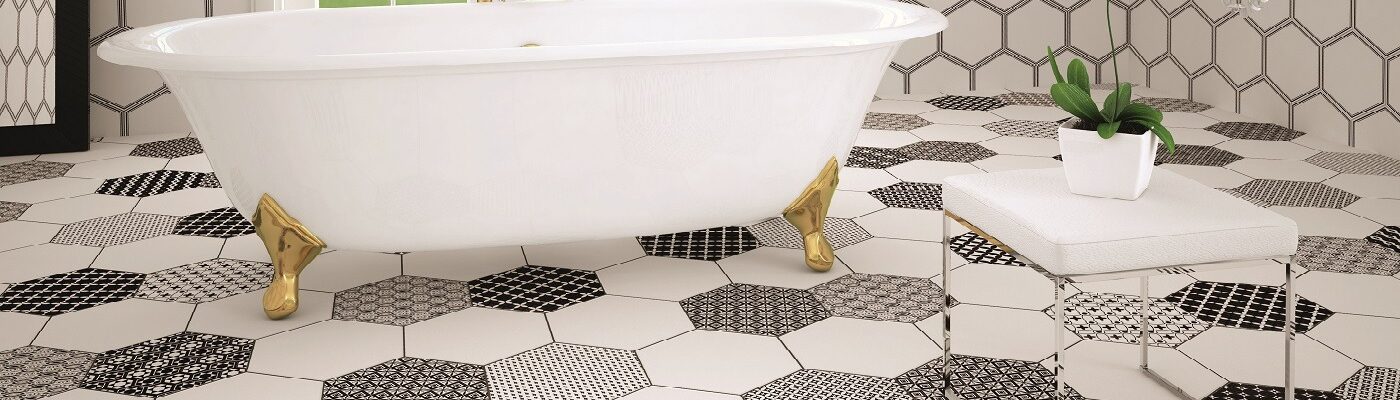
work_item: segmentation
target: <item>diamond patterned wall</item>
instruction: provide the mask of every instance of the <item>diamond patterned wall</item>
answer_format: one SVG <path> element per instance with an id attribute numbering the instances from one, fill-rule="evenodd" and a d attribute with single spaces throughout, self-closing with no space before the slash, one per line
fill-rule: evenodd
<path id="1" fill-rule="evenodd" d="M 12 0 L 0 2 L 0 26 L 7 27 L 0 31 L 0 127 L 53 124 L 56 98 L 54 92 L 55 64 L 55 24 L 54 7 L 51 0 Z"/>

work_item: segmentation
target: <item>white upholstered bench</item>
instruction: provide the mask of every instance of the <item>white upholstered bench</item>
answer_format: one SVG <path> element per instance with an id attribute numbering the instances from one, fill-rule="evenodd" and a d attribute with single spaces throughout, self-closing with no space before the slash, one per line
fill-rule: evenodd
<path id="1" fill-rule="evenodd" d="M 1298 233 L 1295 221 L 1162 168 L 1155 169 L 1148 191 L 1136 201 L 1089 197 L 1069 193 L 1062 168 L 1051 168 L 946 177 L 943 186 L 943 293 L 950 293 L 949 254 L 950 219 L 959 223 L 1053 279 L 1055 297 L 1054 314 L 1057 322 L 1054 367 L 1057 400 L 1069 396 L 1060 376 L 1063 370 L 1065 321 L 1064 284 L 1139 277 L 1141 290 L 1141 367 L 1144 372 L 1185 399 L 1190 396 L 1148 367 L 1148 278 L 1152 275 L 1185 273 L 1238 266 L 1227 263 L 1246 260 L 1283 259 L 1286 298 L 1283 349 L 1285 356 L 1285 400 L 1294 399 L 1292 372 L 1295 298 L 1291 257 L 1297 249 Z M 944 312 L 944 357 L 943 376 L 949 398 L 957 398 L 951 393 L 950 368 L 952 324 L 948 312 Z M 948 298 L 944 295 L 944 310 L 948 310 Z"/>

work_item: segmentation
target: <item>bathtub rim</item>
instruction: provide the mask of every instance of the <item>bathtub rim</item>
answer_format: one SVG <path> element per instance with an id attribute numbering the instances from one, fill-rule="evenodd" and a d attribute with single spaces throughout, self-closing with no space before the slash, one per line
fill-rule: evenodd
<path id="1" fill-rule="evenodd" d="M 723 39 L 707 39 L 556 46 L 494 48 L 415 52 L 338 54 L 334 55 L 217 55 L 178 53 L 161 48 L 160 42 L 184 29 L 217 19 L 234 18 L 278 18 L 270 13 L 253 13 L 182 20 L 129 30 L 104 41 L 97 48 L 98 57 L 115 64 L 167 71 L 202 72 L 275 72 L 320 71 L 417 67 L 487 65 L 569 61 L 660 58 L 682 56 L 713 56 L 734 55 L 742 58 L 747 53 L 761 53 L 789 50 L 806 50 L 854 47 L 861 48 L 933 35 L 946 29 L 948 24 L 946 17 L 934 10 L 890 0 L 839 0 L 883 8 L 915 18 L 913 22 L 902 25 L 839 33 L 801 36 L 769 36 Z M 498 4 L 466 4 L 422 5 L 413 7 L 455 6 L 504 7 L 528 5 L 531 0 Z M 278 12 L 289 13 L 323 12 L 315 9 Z"/>

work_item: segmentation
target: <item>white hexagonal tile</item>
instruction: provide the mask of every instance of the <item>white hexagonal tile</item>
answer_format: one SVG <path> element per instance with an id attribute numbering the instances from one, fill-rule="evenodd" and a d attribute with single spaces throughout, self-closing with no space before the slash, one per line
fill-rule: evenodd
<path id="1" fill-rule="evenodd" d="M 725 394 L 687 389 L 657 386 L 652 386 L 636 391 L 618 400 L 740 400 L 740 396 Z"/>
<path id="2" fill-rule="evenodd" d="M 778 338 L 772 337 L 723 332 L 697 330 L 686 333 L 640 350 L 636 352 L 654 385 L 697 389 L 736 394 L 742 393 L 798 370 L 800 366 Z"/>
<path id="3" fill-rule="evenodd" d="M 83 152 L 55 153 L 42 155 L 36 159 L 42 161 L 50 161 L 70 163 L 78 163 L 126 156 L 136 147 L 133 145 L 117 143 L 97 142 L 91 144 L 89 150 Z"/>
<path id="4" fill-rule="evenodd" d="M 45 398 L 45 400 L 133 400 L 141 398 L 106 392 L 84 389 L 76 389 L 63 392 L 57 395 Z"/>
<path id="5" fill-rule="evenodd" d="M 511 246 L 444 251 L 416 252 L 403 255 L 403 267 L 405 275 L 419 276 L 462 281 L 469 281 L 489 275 L 506 271 L 527 264 L 521 247 Z"/>
<path id="6" fill-rule="evenodd" d="M 927 120 L 936 124 L 967 125 L 980 126 L 1005 119 L 997 115 L 987 111 L 949 110 L 939 110 L 918 115 Z"/>
<path id="7" fill-rule="evenodd" d="M 473 307 L 407 326 L 404 330 L 406 356 L 479 364 L 484 364 L 507 357 L 550 343 L 552 339 L 544 314 Z"/>
<path id="8" fill-rule="evenodd" d="M 890 174 L 902 181 L 913 182 L 940 183 L 948 176 L 968 174 L 977 174 L 985 172 L 968 163 L 922 160 L 913 160 L 884 169 Z"/>
<path id="9" fill-rule="evenodd" d="M 833 196 L 832 202 L 828 211 L 828 217 L 839 218 L 855 218 L 885 208 L 885 205 L 865 192 L 837 190 Z"/>
<path id="10" fill-rule="evenodd" d="M 761 247 L 754 250 L 718 261 L 721 268 L 733 282 L 804 289 L 826 282 L 852 272 L 838 259 L 830 270 L 825 272 L 814 271 L 805 266 L 803 250 L 772 247 Z"/>
<path id="11" fill-rule="evenodd" d="M 1276 386 L 1283 386 L 1283 336 L 1281 332 L 1214 327 L 1181 345 L 1178 349 L 1230 381 Z M 1295 335 L 1294 352 L 1297 361 L 1294 365 L 1295 385 L 1302 388 L 1334 388 L 1363 366 L 1338 352 L 1319 343 L 1308 335 Z M 1326 322 L 1317 327 L 1325 326 Z"/>
<path id="12" fill-rule="evenodd" d="M 1395 332 L 1400 332 L 1400 319 L 1348 314 L 1336 314 L 1308 332 L 1308 336 L 1368 366 L 1377 366 L 1391 368 L 1400 368 L 1400 352 L 1395 351 Z"/>
<path id="13" fill-rule="evenodd" d="M 170 159 L 165 169 L 182 171 L 201 172 L 213 172 L 206 154 L 196 154 L 177 158 Z"/>
<path id="14" fill-rule="evenodd" d="M 936 242 L 941 240 L 942 227 L 941 212 L 937 211 L 899 208 L 889 208 L 855 219 L 855 222 L 872 235 L 878 237 Z"/>
<path id="15" fill-rule="evenodd" d="M 1072 284 L 1078 291 L 1096 293 L 1111 293 L 1135 296 L 1140 294 L 1139 279 L 1117 279 L 1113 280 L 1077 283 Z M 1181 274 L 1152 276 L 1149 280 L 1149 297 L 1164 297 L 1196 281 L 1192 276 Z"/>
<path id="16" fill-rule="evenodd" d="M 920 100 L 915 101 L 903 100 L 878 100 L 871 103 L 867 112 L 904 114 L 917 114 L 937 110 L 938 108 Z"/>
<path id="17" fill-rule="evenodd" d="M 222 188 L 189 188 L 141 198 L 139 202 L 132 211 L 145 213 L 178 216 L 184 216 L 220 208 L 232 206 L 227 195 Z"/>
<path id="18" fill-rule="evenodd" d="M 1031 2 L 1019 8 L 1008 16 L 1005 26 L 1007 33 L 1007 48 L 1027 58 L 1034 60 L 1045 56 L 1045 50 L 1047 46 L 1058 48 L 1063 45 L 1065 40 L 1063 12 L 1056 8 L 1041 2 Z"/>
<path id="19" fill-rule="evenodd" d="M 1299 294 L 1338 313 L 1358 314 L 1400 318 L 1400 309 L 1394 306 L 1400 303 L 1400 279 L 1379 279 L 1372 275 L 1327 272 L 1323 271 L 1309 271 L 1295 280 Z M 1329 325 L 1333 321 L 1329 319 L 1319 326 Z"/>
<path id="20" fill-rule="evenodd" d="M 402 356 L 404 352 L 403 330 L 398 327 L 378 324 L 333 320 L 328 320 L 278 334 L 258 340 L 247 371 L 290 377 L 325 380 Z"/>
<path id="21" fill-rule="evenodd" d="M 1301 160 L 1320 152 L 1288 141 L 1267 141 L 1236 139 L 1217 144 L 1215 147 L 1234 153 L 1247 158 L 1255 158 L 1285 160 Z"/>
<path id="22" fill-rule="evenodd" d="M 1291 97 L 1296 97 L 1317 87 L 1319 70 L 1318 48 L 1297 26 L 1288 26 L 1268 37 L 1267 52 L 1267 69 L 1270 79 Z"/>
<path id="23" fill-rule="evenodd" d="M 1061 166 L 1061 162 L 1050 157 L 1043 157 L 1000 154 L 998 155 L 971 163 L 977 167 L 988 172 L 994 172 L 1023 169 L 1048 168 L 1052 168 Z"/>
<path id="24" fill-rule="evenodd" d="M 597 274 L 607 293 L 614 294 L 677 301 L 731 283 L 728 278 L 715 262 L 649 256 L 598 271 Z"/>
<path id="25" fill-rule="evenodd" d="M 1106 57 L 1110 51 L 1110 45 L 1108 35 L 1108 27 L 1104 8 L 1099 6 L 1086 6 L 1078 8 L 1071 12 L 1069 23 L 1070 29 L 1069 44 L 1095 57 Z M 1113 36 L 1119 46 L 1123 45 L 1127 37 L 1127 12 L 1114 3 L 1110 17 L 1113 22 Z M 1071 59 L 1070 55 L 1059 56 L 1061 67 L 1066 66 Z M 1090 63 L 1090 75 L 1094 74 L 1094 67 Z"/>
<path id="26" fill-rule="evenodd" d="M 917 136 L 905 131 L 891 131 L 867 129 L 861 129 L 858 134 L 854 145 L 858 146 L 882 148 L 895 148 L 921 141 Z"/>
<path id="27" fill-rule="evenodd" d="M 1354 215 L 1343 210 L 1326 208 L 1289 207 L 1275 206 L 1270 209 L 1296 221 L 1299 227 L 1299 234 L 1306 236 L 1325 236 L 1359 238 L 1363 238 L 1379 229 L 1381 225 L 1377 223 Z"/>
<path id="28" fill-rule="evenodd" d="M 1400 199 L 1400 177 L 1391 176 L 1373 175 L 1340 174 L 1323 182 L 1328 185 L 1338 188 L 1363 197 L 1371 197 Z"/>
<path id="29" fill-rule="evenodd" d="M 824 370 L 893 378 L 936 357 L 941 351 L 928 336 L 918 330 L 914 325 L 905 323 L 833 317 L 818 322 L 782 336 L 781 339 L 804 368 Z"/>
<path id="30" fill-rule="evenodd" d="M 168 160 L 156 158 L 126 156 L 87 162 L 77 164 L 67 172 L 65 176 L 86 178 L 107 179 L 159 170 L 166 166 Z"/>
<path id="31" fill-rule="evenodd" d="M 1389 225 L 1400 226 L 1400 199 L 1392 199 L 1362 198 L 1343 209 L 1344 210 L 1382 224 Z"/>
<path id="32" fill-rule="evenodd" d="M 1229 140 L 1229 138 L 1219 134 L 1198 128 L 1170 128 L 1175 144 L 1181 145 L 1185 144 L 1194 145 L 1214 145 Z"/>
<path id="33" fill-rule="evenodd" d="M 1198 129 L 1205 128 L 1218 122 L 1220 122 L 1199 113 L 1177 112 L 1164 112 L 1162 124 L 1167 127 L 1172 128 L 1193 128 Z"/>
<path id="34" fill-rule="evenodd" d="M 1323 62 L 1324 86 L 1325 91 L 1334 97 L 1346 110 L 1355 113 L 1381 103 L 1384 87 L 1376 83 L 1383 81 L 1383 60 L 1355 36 L 1349 36 L 1339 41 L 1331 44 L 1324 48 Z M 1320 8 L 1329 9 L 1346 8 L 1346 5 L 1328 6 Z"/>
<path id="35" fill-rule="evenodd" d="M 29 221 L 63 224 L 72 223 L 89 219 L 120 214 L 131 211 L 139 199 L 134 197 L 96 194 L 91 194 L 56 200 L 31 205 L 20 218 Z"/>
<path id="36" fill-rule="evenodd" d="M 1057 329 L 1054 320 L 1041 311 L 1024 310 L 962 303 L 951 308 L 952 332 L 952 353 L 958 354 L 1032 361 L 1040 361 L 1054 353 L 1054 329 Z M 929 337 L 942 338 L 943 319 L 939 317 L 934 317 L 915 323 Z M 1065 330 L 1065 347 L 1073 346 L 1079 340 L 1075 333 Z"/>
<path id="37" fill-rule="evenodd" d="M 1248 176 L 1259 179 L 1268 179 L 1317 182 L 1321 182 L 1336 175 L 1335 171 L 1328 170 L 1300 160 L 1243 159 L 1229 164 L 1225 167 Z"/>
<path id="38" fill-rule="evenodd" d="M 346 250 L 338 250 L 320 255 L 300 274 L 300 282 L 301 288 L 331 292 L 337 292 L 368 283 L 375 282 L 402 274 L 402 264 L 400 255 Z"/>
<path id="39" fill-rule="evenodd" d="M 1241 90 L 1240 99 L 1240 113 L 1251 116 L 1260 121 L 1287 124 L 1289 117 L 1288 113 L 1290 107 L 1286 94 L 1277 92 L 1264 81 Z"/>
<path id="40" fill-rule="evenodd" d="M 0 351 L 7 350 L 28 345 L 34 340 L 49 319 L 48 317 L 28 314 L 8 312 L 0 312 L 0 325 L 5 328 L 0 330 Z M 1 292 L 4 285 L 0 285 Z"/>
<path id="41" fill-rule="evenodd" d="M 1217 47 L 1217 64 L 1234 82 L 1241 83 L 1249 81 L 1261 73 L 1264 61 L 1262 55 L 1263 50 L 1262 35 L 1247 23 L 1245 18 L 1236 17 L 1229 20 L 1218 27 L 1216 33 L 1222 40 L 1214 42 Z M 1136 20 L 1132 22 L 1136 25 Z"/>
<path id="42" fill-rule="evenodd" d="M 944 248 L 940 243 L 923 241 L 882 238 L 877 237 L 837 250 L 835 255 L 853 271 L 870 274 L 883 274 L 918 277 L 932 277 L 941 273 L 942 261 L 940 253 Z M 954 265 L 961 265 L 962 259 L 956 255 L 949 258 Z"/>
<path id="43" fill-rule="evenodd" d="M 224 243 L 224 239 L 206 237 L 165 235 L 115 246 L 106 247 L 93 263 L 94 267 L 131 272 L 148 273 L 173 267 L 216 258 Z"/>
<path id="44" fill-rule="evenodd" d="M 0 282 L 20 282 L 55 274 L 73 271 L 90 266 L 101 249 L 96 247 L 46 243 L 40 245 L 24 247 L 8 251 L 0 252 L 0 264 L 7 268 L 0 268 Z"/>
<path id="45" fill-rule="evenodd" d="M 1001 136 L 996 133 L 979 126 L 942 124 L 934 124 L 909 131 L 924 141 L 946 141 L 969 142 L 979 142 Z"/>
<path id="46" fill-rule="evenodd" d="M 841 168 L 839 174 L 838 190 L 853 191 L 868 191 L 900 182 L 900 180 L 884 170 L 880 170 L 860 168 Z"/>
<path id="47" fill-rule="evenodd" d="M 951 273 L 951 294 L 962 303 L 1003 306 L 1033 310 L 1039 310 L 1048 307 L 1054 303 L 1052 281 L 1032 269 L 1021 266 L 1012 266 L 988 264 L 969 264 L 954 269 Z M 1077 292 L 1073 287 L 1067 287 L 1067 297 Z"/>
<path id="48" fill-rule="evenodd" d="M 1242 261 L 1227 263 L 1219 269 L 1189 274 L 1196 279 L 1206 281 L 1232 283 L 1244 283 L 1260 285 L 1279 286 L 1283 284 L 1285 279 L 1283 265 L 1279 262 L 1268 260 L 1255 260 L 1251 261 Z M 1294 274 L 1302 273 L 1303 269 L 1295 267 Z"/>
<path id="49" fill-rule="evenodd" d="M 1139 345 L 1096 341 L 1081 341 L 1064 352 L 1063 362 L 1065 382 L 1086 397 L 1101 399 L 1173 400 L 1181 398 L 1143 373 L 1139 366 L 1140 350 Z M 1175 349 L 1151 347 L 1149 351 L 1149 363 L 1153 370 L 1167 377 L 1195 398 L 1203 398 L 1227 382 Z M 1053 368 L 1053 362 L 1046 361 L 1046 368 Z"/>
<path id="50" fill-rule="evenodd" d="M 139 299 L 128 299 L 55 316 L 51 319 L 32 344 L 47 347 L 94 352 L 102 352 L 183 331 L 195 306 L 191 304 L 164 302 Z"/>
<path id="51" fill-rule="evenodd" d="M 1189 71 L 1196 71 L 1211 62 L 1211 47 L 1202 44 L 1212 42 L 1212 28 L 1208 22 L 1209 18 L 1191 9 L 1174 16 L 1171 21 L 1171 40 L 1170 47 L 1172 55 Z"/>
<path id="52" fill-rule="evenodd" d="M 1022 105 L 1011 105 L 992 110 L 989 112 L 1010 120 L 1037 121 L 1058 121 L 1070 117 L 1070 114 L 1056 107 L 1049 107 Z"/>
<path id="53" fill-rule="evenodd" d="M 219 257 L 233 259 L 264 262 L 272 262 L 264 244 L 258 236 L 254 235 L 246 235 L 228 239 L 220 253 Z"/>
<path id="54" fill-rule="evenodd" d="M 1001 154 L 1050 157 L 1060 154 L 1059 142 L 1055 139 L 1043 138 L 1015 137 L 1005 136 L 980 143 L 985 147 Z"/>
<path id="55" fill-rule="evenodd" d="M 1389 52 L 1400 48 L 1400 34 L 1396 34 L 1395 27 L 1394 15 L 1400 15 L 1400 5 L 1394 2 L 1378 1 L 1358 2 L 1356 12 L 1356 25 L 1359 30 L 1384 50 Z"/>
<path id="56" fill-rule="evenodd" d="M 631 350 L 639 349 L 660 341 L 694 329 L 693 325 L 677 302 L 617 296 L 604 296 L 547 314 L 550 329 L 557 341 L 561 342 Z"/>
<path id="57" fill-rule="evenodd" d="M 963 22 L 957 25 L 951 25 L 942 33 L 944 49 L 954 56 L 968 62 L 976 62 L 991 55 L 995 51 L 999 49 L 1002 30 L 1001 16 L 978 4 L 969 3 L 948 14 L 949 18 Z"/>
<path id="58" fill-rule="evenodd" d="M 219 380 L 193 388 L 184 390 L 161 398 L 173 400 L 232 400 L 255 399 L 308 400 L 321 399 L 322 383 L 312 380 L 291 378 L 253 373 L 243 373 L 232 377 Z"/>
<path id="59" fill-rule="evenodd" d="M 7 201 L 33 204 L 51 200 L 72 197 L 92 193 L 102 184 L 102 180 L 82 178 L 59 177 L 51 179 L 32 181 L 0 187 L 0 201 Z"/>
<path id="60" fill-rule="evenodd" d="M 23 221 L 9 221 L 0 223 L 0 251 L 9 250 L 48 242 L 61 229 L 61 225 Z"/>
<path id="61" fill-rule="evenodd" d="M 189 132 L 191 128 L 175 96 L 171 94 L 162 95 L 134 110 L 129 113 L 130 131 L 135 134 L 154 133 Z"/>
<path id="62" fill-rule="evenodd" d="M 1164 164 L 1159 167 L 1167 169 L 1197 181 L 1208 186 L 1216 188 L 1235 188 L 1240 186 L 1253 180 L 1254 179 L 1227 168 L 1221 167 L 1202 166 L 1182 164 Z"/>
<path id="63" fill-rule="evenodd" d="M 299 293 L 299 302 L 297 311 L 291 315 L 279 320 L 272 320 L 265 315 L 262 308 L 262 300 L 265 290 L 256 290 L 251 292 L 199 304 L 189 322 L 188 330 L 237 337 L 257 339 L 330 319 L 332 314 L 333 294 L 302 289 Z"/>

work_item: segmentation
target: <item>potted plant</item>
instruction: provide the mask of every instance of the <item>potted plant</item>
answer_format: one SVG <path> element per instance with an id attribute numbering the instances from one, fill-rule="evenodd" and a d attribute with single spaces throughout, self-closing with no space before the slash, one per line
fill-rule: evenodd
<path id="1" fill-rule="evenodd" d="M 1090 83 L 1087 69 L 1081 60 L 1075 59 L 1070 62 L 1066 71 L 1062 74 L 1052 50 L 1047 46 L 1049 61 L 1057 83 L 1053 84 L 1050 91 L 1054 102 L 1073 117 L 1058 128 L 1058 136 L 1064 168 L 1070 192 L 1082 195 L 1135 200 L 1145 191 L 1152 173 L 1158 138 L 1171 154 L 1175 152 L 1175 145 L 1171 133 L 1161 123 L 1164 114 L 1150 106 L 1133 102 L 1131 98 L 1132 85 L 1119 82 L 1116 57 L 1117 51 L 1113 38 L 1110 13 L 1108 33 L 1114 70 L 1115 90 L 1106 97 L 1101 110 L 1090 97 Z"/>

